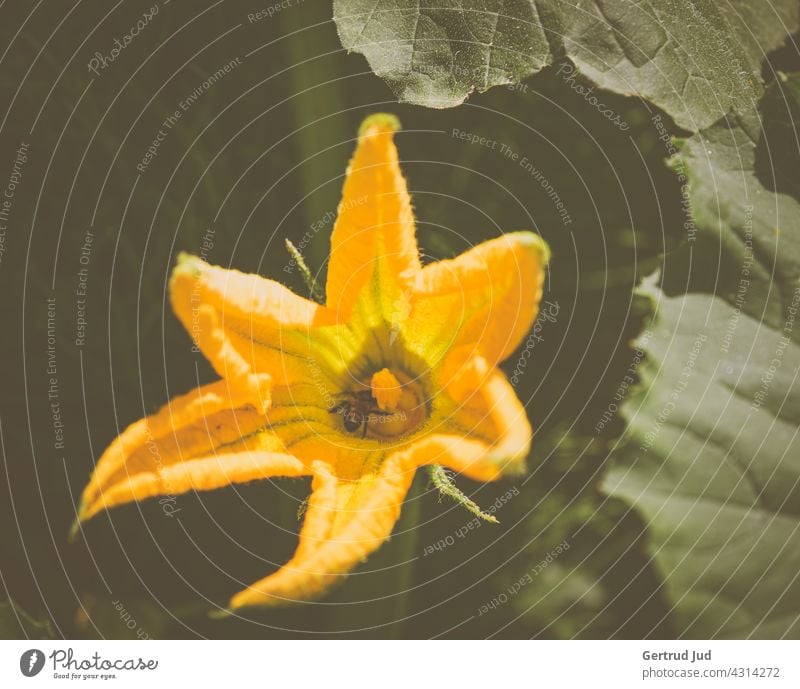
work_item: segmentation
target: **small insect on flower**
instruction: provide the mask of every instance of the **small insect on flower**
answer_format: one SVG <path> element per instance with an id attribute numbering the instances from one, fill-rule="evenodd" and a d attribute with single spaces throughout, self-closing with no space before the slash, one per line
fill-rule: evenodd
<path id="1" fill-rule="evenodd" d="M 364 390 L 344 395 L 342 399 L 328 410 L 330 413 L 342 415 L 343 425 L 346 431 L 352 433 L 361 430 L 361 437 L 366 437 L 367 431 L 370 424 L 380 423 L 392 416 L 394 412 L 378 409 L 371 390 Z"/>
<path id="2" fill-rule="evenodd" d="M 533 436 L 525 410 L 498 365 L 519 346 L 536 318 L 549 251 L 539 235 L 529 232 L 504 233 L 453 259 L 421 265 L 412 206 L 393 139 L 400 123 L 391 115 L 378 114 L 362 122 L 333 230 L 324 304 L 301 298 L 276 281 L 211 265 L 196 257 L 180 254 L 170 282 L 171 307 L 220 378 L 172 400 L 156 414 L 131 424 L 103 453 L 82 496 L 76 527 L 100 512 L 125 503 L 277 477 L 311 477 L 311 488 L 295 554 L 283 567 L 230 598 L 229 611 L 251 606 L 273 606 L 320 597 L 390 536 L 418 467 L 437 465 L 481 482 L 523 472 Z M 459 492 L 446 481 L 439 481 L 451 495 Z"/>

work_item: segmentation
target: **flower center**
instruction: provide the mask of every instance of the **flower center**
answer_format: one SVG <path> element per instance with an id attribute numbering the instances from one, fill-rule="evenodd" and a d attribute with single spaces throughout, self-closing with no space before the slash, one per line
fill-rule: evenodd
<path id="1" fill-rule="evenodd" d="M 401 371 L 384 368 L 374 373 L 369 379 L 363 381 L 357 390 L 343 394 L 341 400 L 329 411 L 341 415 L 344 429 L 347 433 L 387 441 L 413 432 L 421 425 L 427 415 L 427 411 L 422 386 Z"/>

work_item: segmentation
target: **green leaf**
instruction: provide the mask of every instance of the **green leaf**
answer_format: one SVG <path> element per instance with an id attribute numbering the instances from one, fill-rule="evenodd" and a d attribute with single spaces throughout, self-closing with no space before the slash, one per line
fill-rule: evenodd
<path id="1" fill-rule="evenodd" d="M 649 357 L 641 373 L 646 387 L 623 408 L 630 427 L 605 482 L 606 491 L 636 507 L 647 522 L 651 552 L 662 575 L 683 637 L 800 637 L 800 468 L 800 389 L 795 383 L 800 367 L 800 348 L 780 331 L 768 328 L 715 296 L 694 294 L 676 298 L 659 297 L 658 320 L 644 347 Z M 724 340 L 726 329 L 736 322 L 736 336 L 728 349 Z M 776 374 L 770 379 L 774 359 L 780 362 Z"/>
<path id="2" fill-rule="evenodd" d="M 546 33 L 535 6 L 526 0 L 496 1 L 461 0 L 455 1 L 425 0 L 390 2 L 383 0 L 334 0 L 334 17 L 344 48 L 365 54 L 373 71 L 387 82 L 400 101 L 440 108 L 459 105 L 473 89 L 484 91 L 492 86 L 517 82 L 551 62 L 551 52 Z"/>
<path id="3" fill-rule="evenodd" d="M 722 256 L 716 293 L 744 312 L 777 330 L 783 327 L 787 308 L 794 297 L 800 275 L 800 202 L 790 194 L 770 192 L 780 174 L 773 163 L 777 155 L 798 150 L 798 144 L 774 133 L 778 111 L 774 107 L 774 89 L 762 105 L 762 111 L 721 120 L 702 132 L 677 143 L 681 149 L 672 166 L 689 179 L 686 188 L 698 231 L 718 241 Z M 800 341 L 800 327 L 790 333 L 793 340 Z"/>
<path id="4" fill-rule="evenodd" d="M 800 638 L 800 444 L 800 233 L 800 205 L 792 195 L 771 192 L 761 159 L 787 144 L 783 137 L 768 138 L 775 122 L 774 93 L 769 93 L 761 106 L 766 120 L 762 131 L 757 114 L 724 120 L 681 143 L 674 169 L 688 177 L 688 190 L 699 233 L 718 239 L 718 250 L 712 257 L 699 250 L 694 257 L 703 271 L 715 270 L 723 278 L 713 294 L 692 292 L 671 298 L 653 287 L 647 289 L 657 305 L 651 333 L 646 331 L 639 344 L 648 355 L 640 371 L 641 389 L 622 409 L 629 425 L 605 483 L 605 491 L 632 504 L 648 522 L 650 551 L 663 577 L 683 637 Z M 793 105 L 784 100 L 784 112 Z"/>
<path id="5" fill-rule="evenodd" d="M 794 0 L 776 0 L 765 7 L 743 0 L 717 3 L 712 0 L 666 0 L 656 3 L 621 0 L 578 0 L 568 3 L 555 0 L 335 0 L 334 16 L 344 48 L 364 54 L 372 70 L 386 81 L 400 100 L 439 108 L 458 105 L 474 90 L 484 91 L 494 85 L 515 83 L 566 55 L 582 73 L 600 87 L 622 94 L 643 96 L 669 113 L 681 127 L 694 132 L 709 125 L 731 109 L 745 112 L 762 94 L 760 71 L 765 53 L 780 46 L 800 24 L 800 5 Z M 563 71 L 565 79 L 573 75 L 566 67 Z"/>

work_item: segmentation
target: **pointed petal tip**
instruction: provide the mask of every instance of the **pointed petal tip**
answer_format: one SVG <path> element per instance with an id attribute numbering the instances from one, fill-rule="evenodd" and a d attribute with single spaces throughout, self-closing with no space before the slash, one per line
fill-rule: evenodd
<path id="1" fill-rule="evenodd" d="M 78 505 L 76 515 L 70 526 L 67 537 L 67 542 L 71 544 L 75 542 L 81 531 L 83 523 L 87 518 L 87 514 L 86 503 L 83 497 L 82 497 Z"/>
<path id="2" fill-rule="evenodd" d="M 67 538 L 67 542 L 71 544 L 75 542 L 81 529 L 81 521 L 78 515 L 73 521 L 70 527 Z"/>
<path id="3" fill-rule="evenodd" d="M 210 619 L 219 620 L 229 619 L 235 615 L 234 610 L 228 607 L 208 611 L 207 615 Z"/>
<path id="4" fill-rule="evenodd" d="M 527 248 L 532 251 L 538 253 L 542 265 L 548 264 L 551 257 L 551 251 L 549 246 L 545 240 L 538 234 L 531 231 L 519 231 L 521 232 L 510 233 L 514 236 Z"/>
<path id="5" fill-rule="evenodd" d="M 497 466 L 499 471 L 499 476 L 506 478 L 512 478 L 525 476 L 528 472 L 526 458 L 514 457 L 509 457 L 507 454 L 501 453 L 489 455 L 487 458 L 489 462 Z"/>
<path id="6" fill-rule="evenodd" d="M 173 276 L 179 272 L 185 273 L 198 274 L 202 263 L 202 259 L 188 252 L 181 251 L 177 255 L 175 263 L 175 267 L 173 271 Z"/>
<path id="7" fill-rule="evenodd" d="M 247 610 L 254 611 L 287 607 L 299 603 L 305 602 L 305 599 L 301 598 L 296 599 L 283 597 L 255 591 L 250 587 L 238 593 L 232 597 L 226 609 L 228 616 L 236 616 L 239 612 Z"/>
<path id="8" fill-rule="evenodd" d="M 400 120 L 394 115 L 389 113 L 375 113 L 365 118 L 361 124 L 358 131 L 359 140 L 375 134 L 388 133 L 392 134 L 401 128 Z"/>
<path id="9" fill-rule="evenodd" d="M 203 262 L 202 259 L 190 253 L 181 251 L 177 255 L 174 267 L 170 275 L 169 282 L 169 287 L 174 309 L 174 300 L 178 289 L 186 289 L 186 284 L 193 284 L 201 278 Z"/>

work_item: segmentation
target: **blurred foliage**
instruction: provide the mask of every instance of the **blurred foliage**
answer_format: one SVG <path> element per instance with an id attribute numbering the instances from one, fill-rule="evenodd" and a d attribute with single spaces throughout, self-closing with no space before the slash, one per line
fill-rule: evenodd
<path id="1" fill-rule="evenodd" d="M 85 67 L 95 51 L 106 52 L 147 8 L 139 3 L 123 3 L 86 37 L 108 10 L 99 0 L 34 14 L 22 28 L 0 73 L 9 113 L 0 144 L 0 160 L 9 170 L 21 141 L 30 143 L 0 269 L 10 335 L 2 341 L 5 376 L 0 415 L 9 489 L 0 503 L 4 528 L 2 580 L 11 597 L 50 622 L 59 637 L 134 637 L 139 630 L 153 638 L 524 636 L 550 637 L 674 636 L 669 606 L 642 542 L 643 525 L 634 513 L 599 490 L 608 454 L 623 425 L 609 413 L 635 353 L 630 345 L 648 312 L 632 289 L 686 238 L 679 183 L 663 162 L 667 151 L 651 118 L 661 115 L 670 133 L 680 133 L 667 116 L 641 100 L 602 93 L 602 101 L 630 127 L 621 132 L 552 67 L 520 85 L 490 90 L 455 110 L 436 111 L 398 103 L 360 56 L 348 55 L 339 42 L 329 3 L 305 3 L 252 22 L 247 16 L 258 9 L 244 2 L 162 4 L 157 18 L 117 59 L 94 76 Z M 301 247 L 312 271 L 324 278 L 329 233 L 359 121 L 379 109 L 397 113 L 405 127 L 396 140 L 415 203 L 419 238 L 427 260 L 448 257 L 503 231 L 527 228 L 540 232 L 554 251 L 545 294 L 547 312 L 526 344 L 535 353 L 515 384 L 536 429 L 529 475 L 515 484 L 477 485 L 458 479 L 459 487 L 485 510 L 513 487 L 519 492 L 496 512 L 499 521 L 454 537 L 473 516 L 435 495 L 421 472 L 392 539 L 331 596 L 320 602 L 220 621 L 206 617 L 211 606 L 287 561 L 297 541 L 298 509 L 309 490 L 304 480 L 279 480 L 178 498 L 175 518 L 166 517 L 157 501 L 122 508 L 93 520 L 75 545 L 65 542 L 77 498 L 100 452 L 128 424 L 159 408 L 167 399 L 214 377 L 168 308 L 164 288 L 177 251 L 204 252 L 209 261 L 277 279 L 306 294 L 300 271 L 290 271 L 285 239 Z M 57 398 L 64 425 L 64 449 L 55 447 L 48 367 L 47 298 L 56 299 Z M 241 63 L 207 89 L 178 119 L 143 172 L 136 169 L 168 116 L 213 73 L 239 56 Z M 79 260 L 90 227 L 93 234 L 88 269 L 86 343 L 75 346 Z M 479 615 L 480 609 L 528 574 L 565 540 L 571 545 L 505 604 Z M 26 2 L 8 0 L 0 35 L 7 45 L 29 11 Z M 450 539 L 453 544 L 426 555 L 426 547 Z M 519 365 L 516 353 L 505 364 L 510 376 Z"/>

